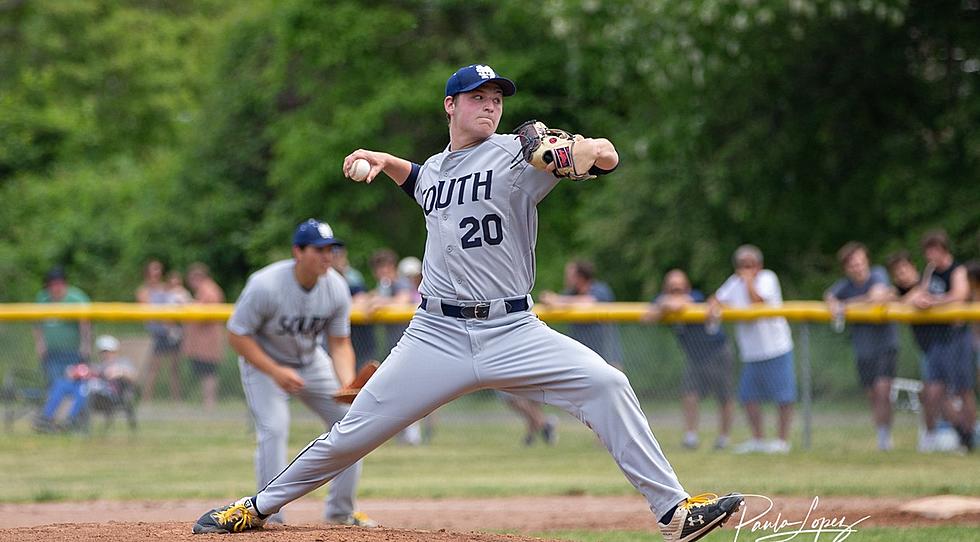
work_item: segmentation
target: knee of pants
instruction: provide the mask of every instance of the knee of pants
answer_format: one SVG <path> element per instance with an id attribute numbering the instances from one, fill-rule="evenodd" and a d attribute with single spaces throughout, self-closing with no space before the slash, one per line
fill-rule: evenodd
<path id="1" fill-rule="evenodd" d="M 256 426 L 256 439 L 261 443 L 270 443 L 274 444 L 281 443 L 286 443 L 288 439 L 289 433 L 288 425 L 284 425 L 280 426 Z"/>
<path id="2" fill-rule="evenodd" d="M 602 395 L 613 393 L 630 388 L 630 383 L 624 373 L 608 365 L 603 365 L 599 370 L 593 371 L 591 375 L 590 388 L 595 394 Z"/>

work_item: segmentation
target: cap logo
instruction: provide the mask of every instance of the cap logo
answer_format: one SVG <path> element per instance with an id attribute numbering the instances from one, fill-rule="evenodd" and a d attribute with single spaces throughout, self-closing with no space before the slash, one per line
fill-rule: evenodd
<path id="1" fill-rule="evenodd" d="M 326 224 L 320 222 L 317 227 L 319 233 L 322 238 L 332 238 L 333 234 L 332 229 Z"/>
<path id="2" fill-rule="evenodd" d="M 475 69 L 478 75 L 483 79 L 493 79 L 497 77 L 497 76 L 493 69 L 488 66 L 484 65 L 476 65 Z"/>

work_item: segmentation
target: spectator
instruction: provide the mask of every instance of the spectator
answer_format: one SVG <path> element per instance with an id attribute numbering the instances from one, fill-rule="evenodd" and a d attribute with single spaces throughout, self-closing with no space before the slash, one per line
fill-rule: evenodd
<path id="1" fill-rule="evenodd" d="M 596 279 L 595 267 L 592 263 L 584 260 L 574 260 L 567 263 L 564 270 L 565 289 L 560 295 L 550 291 L 542 292 L 541 300 L 543 304 L 552 306 L 585 305 L 615 301 L 615 297 L 609 285 Z M 623 370 L 623 352 L 617 328 L 611 324 L 573 324 L 569 327 L 571 336 L 603 357 L 608 363 Z"/>
<path id="2" fill-rule="evenodd" d="M 877 431 L 877 449 L 884 451 L 891 450 L 893 445 L 891 436 L 892 410 L 890 395 L 892 382 L 896 374 L 898 350 L 898 331 L 895 323 L 883 324 L 852 324 L 850 328 L 859 380 L 868 397 Z M 838 251 L 837 256 L 845 275 L 831 286 L 825 293 L 824 298 L 831 313 L 836 317 L 843 317 L 844 307 L 852 303 L 881 303 L 889 301 L 893 296 L 887 273 L 883 267 L 870 267 L 867 248 L 861 243 L 852 241 L 847 243 Z"/>
<path id="3" fill-rule="evenodd" d="M 214 319 L 213 321 L 185 323 L 182 347 L 184 355 L 189 359 L 193 371 L 201 383 L 203 407 L 207 411 L 211 411 L 216 406 L 218 394 L 218 384 L 217 369 L 223 358 L 225 333 L 223 323 Z M 201 304 L 216 304 L 223 303 L 225 299 L 222 289 L 211 277 L 208 268 L 204 263 L 192 263 L 188 270 L 188 283 L 193 291 L 193 302 Z"/>
<path id="4" fill-rule="evenodd" d="M 893 285 L 895 297 L 899 302 L 910 303 L 918 295 L 922 288 L 920 274 L 913 261 L 909 252 L 903 250 L 887 256 L 886 263 Z M 920 324 L 914 324 L 910 326 L 916 344 L 924 355 L 927 350 L 932 339 L 928 326 Z"/>
<path id="5" fill-rule="evenodd" d="M 341 244 L 333 247 L 333 268 L 344 277 L 348 285 L 352 299 L 352 311 L 370 312 L 370 298 L 363 275 L 360 271 L 352 267 L 349 262 L 347 248 Z M 358 324 L 351 324 L 351 338 L 355 351 L 358 371 L 365 363 L 377 359 L 375 339 L 375 329 L 374 325 Z"/>
<path id="6" fill-rule="evenodd" d="M 710 334 L 704 324 L 693 324 L 677 323 L 672 326 L 676 338 L 687 359 L 683 377 L 683 394 L 682 401 L 685 424 L 685 433 L 682 444 L 685 448 L 694 449 L 699 446 L 698 426 L 699 410 L 699 400 L 709 395 L 714 395 L 718 402 L 719 432 L 714 445 L 715 450 L 728 447 L 734 408 L 733 393 L 734 355 L 722 330 Z M 660 320 L 663 316 L 684 311 L 691 303 L 701 303 L 705 301 L 704 293 L 693 289 L 687 276 L 682 270 L 672 269 L 665 276 L 661 293 L 653 301 L 643 320 L 648 322 Z"/>
<path id="7" fill-rule="evenodd" d="M 370 306 L 372 310 L 385 305 L 404 305 L 411 302 L 413 288 L 407 279 L 399 277 L 397 269 L 398 257 L 391 249 L 382 249 L 375 252 L 371 258 L 371 265 L 372 273 L 377 282 L 377 286 L 371 293 Z M 398 341 L 407 326 L 403 324 L 388 324 L 384 326 L 386 338 L 386 349 L 390 350 Z"/>
<path id="8" fill-rule="evenodd" d="M 397 269 L 399 277 L 407 282 L 410 287 L 408 297 L 408 302 L 412 304 L 416 304 L 420 303 L 422 298 L 419 289 L 422 279 L 422 262 L 417 258 L 413 256 L 408 256 L 400 260 Z"/>
<path id="9" fill-rule="evenodd" d="M 36 351 L 40 359 L 45 379 L 45 386 L 49 388 L 64 375 L 67 368 L 82 362 L 90 356 L 91 326 L 87 320 L 67 320 L 50 318 L 33 327 Z M 62 267 L 54 267 L 45 275 L 44 288 L 36 295 L 36 303 L 44 304 L 51 303 L 88 303 L 90 298 L 81 290 L 68 284 L 65 272 Z"/>
<path id="10" fill-rule="evenodd" d="M 545 415 L 540 403 L 532 401 L 526 398 L 497 390 L 496 394 L 508 407 L 521 416 L 525 423 L 526 431 L 523 441 L 525 446 L 532 446 L 538 435 L 546 445 L 551 446 L 557 444 L 558 438 L 557 425 L 558 421 L 557 417 Z"/>
<path id="11" fill-rule="evenodd" d="M 422 261 L 413 256 L 406 256 L 399 261 L 397 268 L 399 279 L 405 281 L 409 286 L 407 298 L 407 302 L 413 305 L 421 304 L 422 297 L 419 289 L 422 279 Z M 408 426 L 399 434 L 399 438 L 404 442 L 415 445 L 429 443 L 434 433 L 435 413 L 431 413 L 423 419 Z"/>
<path id="12" fill-rule="evenodd" d="M 169 388 L 171 400 L 179 400 L 181 396 L 179 373 L 180 335 L 180 328 L 173 323 L 150 321 L 145 325 L 152 338 L 152 349 L 143 385 L 143 397 L 148 400 L 153 398 L 156 378 L 161 366 L 166 363 L 170 375 Z M 164 305 L 176 303 L 181 295 L 180 290 L 171 291 L 170 286 L 163 281 L 164 267 L 160 260 L 150 260 L 144 269 L 144 281 L 135 294 L 137 301 L 143 304 Z"/>
<path id="13" fill-rule="evenodd" d="M 969 330 L 963 323 L 945 324 L 923 325 L 925 332 L 930 338 L 925 354 L 923 408 L 927 433 L 921 447 L 922 451 L 931 451 L 935 449 L 937 422 L 941 414 L 953 427 L 959 436 L 961 445 L 969 451 L 973 449 L 976 418 L 976 368 Z M 951 252 L 948 236 L 940 229 L 924 234 L 921 245 L 928 266 L 920 288 L 908 300 L 915 308 L 924 309 L 966 301 L 971 297 L 966 267 L 956 260 Z M 959 399 L 959 408 L 951 401 L 954 397 Z"/>
<path id="14" fill-rule="evenodd" d="M 793 415 L 793 405 L 797 397 L 791 332 L 785 317 L 770 317 L 736 323 L 736 340 L 743 366 L 739 387 L 739 398 L 745 409 L 753 438 L 735 447 L 735 453 L 786 453 L 790 450 L 789 433 Z M 778 278 L 774 272 L 763 268 L 763 256 L 761 250 L 753 245 L 742 245 L 734 252 L 733 261 L 735 271 L 709 300 L 712 312 L 720 311 L 721 306 L 744 307 L 761 304 L 776 306 L 782 305 L 782 295 Z M 778 439 L 764 442 L 762 404 L 763 400 L 775 402 L 778 407 Z"/>
<path id="15" fill-rule="evenodd" d="M 102 335 L 97 338 L 95 343 L 99 354 L 99 362 L 92 367 L 92 378 L 87 381 L 87 405 L 91 411 L 104 413 L 109 421 L 117 409 L 125 410 L 131 429 L 136 427 L 135 410 L 137 395 L 136 381 L 137 373 L 131 361 L 119 354 L 120 344 L 116 338 L 110 335 Z"/>
<path id="16" fill-rule="evenodd" d="M 86 381 L 93 376 L 89 366 L 85 361 L 69 366 L 62 375 L 56 379 L 50 388 L 44 407 L 39 417 L 35 420 L 34 427 L 37 432 L 52 432 L 65 429 L 84 429 L 86 412 Z M 71 403 L 63 424 L 57 422 L 55 418 L 61 405 L 66 399 L 70 399 Z"/>
<path id="17" fill-rule="evenodd" d="M 182 274 L 177 270 L 171 270 L 167 275 L 166 288 L 170 296 L 170 303 L 175 304 L 186 304 L 191 302 L 193 297 L 190 291 L 184 286 Z"/>
<path id="18" fill-rule="evenodd" d="M 980 260 L 971 260 L 965 264 L 971 289 L 971 301 L 975 303 L 980 303 Z M 980 368 L 980 322 L 974 321 L 972 326 L 973 330 L 973 341 L 974 351 L 976 355 L 978 368 Z"/>

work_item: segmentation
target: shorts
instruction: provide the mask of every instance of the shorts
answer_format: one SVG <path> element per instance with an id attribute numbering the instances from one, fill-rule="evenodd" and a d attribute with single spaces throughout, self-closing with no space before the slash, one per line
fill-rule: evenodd
<path id="1" fill-rule="evenodd" d="M 957 393 L 976 389 L 976 365 L 970 335 L 966 328 L 953 328 L 948 336 L 948 340 L 941 340 L 934 342 L 926 352 L 922 366 L 923 374 L 923 380 L 927 382 L 940 382 L 945 384 L 948 393 Z"/>
<path id="2" fill-rule="evenodd" d="M 856 362 L 859 380 L 863 388 L 870 388 L 878 378 L 895 378 L 897 371 L 897 361 L 898 355 L 897 350 L 890 349 L 868 357 L 859 357 Z"/>
<path id="3" fill-rule="evenodd" d="M 766 360 L 743 363 L 739 389 L 739 399 L 743 403 L 771 401 L 780 404 L 795 403 L 797 396 L 793 352 L 791 351 L 778 357 Z"/>
<path id="4" fill-rule="evenodd" d="M 706 359 L 693 360 L 689 359 L 683 374 L 683 390 L 685 394 L 695 393 L 702 398 L 714 395 L 721 404 L 728 401 L 733 397 L 734 383 L 734 356 L 730 347 L 725 346 Z"/>
<path id="5" fill-rule="evenodd" d="M 180 338 L 169 335 L 153 335 L 153 354 L 167 354 L 179 352 L 181 344 Z"/>
<path id="6" fill-rule="evenodd" d="M 196 376 L 208 376 L 216 374 L 220 360 L 210 361 L 191 357 L 189 359 L 193 371 Z"/>

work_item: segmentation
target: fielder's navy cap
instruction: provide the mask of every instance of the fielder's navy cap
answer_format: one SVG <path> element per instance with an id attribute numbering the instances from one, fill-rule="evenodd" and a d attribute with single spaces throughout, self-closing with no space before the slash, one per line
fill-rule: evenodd
<path id="1" fill-rule="evenodd" d="M 511 80 L 498 76 L 492 68 L 486 65 L 476 64 L 460 68 L 447 80 L 446 89 L 446 96 L 452 96 L 459 93 L 471 91 L 488 82 L 495 82 L 501 87 L 504 96 L 513 96 L 516 92 L 516 86 Z"/>
<path id="2" fill-rule="evenodd" d="M 300 246 L 304 246 L 311 245 L 316 247 L 320 247 L 336 245 L 343 245 L 343 243 L 335 238 L 332 230 L 327 223 L 311 218 L 299 225 L 296 230 L 293 237 L 293 245 Z"/>

